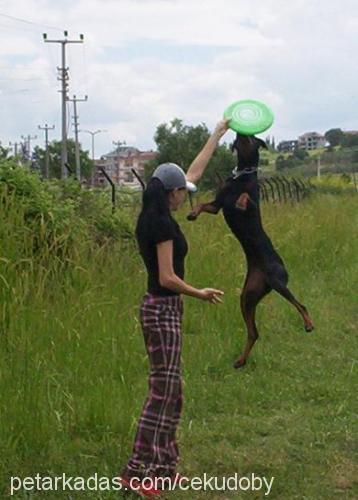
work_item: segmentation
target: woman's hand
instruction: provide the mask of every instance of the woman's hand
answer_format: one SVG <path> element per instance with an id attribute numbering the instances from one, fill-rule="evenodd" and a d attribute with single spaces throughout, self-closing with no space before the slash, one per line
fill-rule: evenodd
<path id="1" fill-rule="evenodd" d="M 230 120 L 230 118 L 226 119 L 223 119 L 218 122 L 214 130 L 213 135 L 215 135 L 219 138 L 220 138 L 225 134 L 229 127 L 228 127 Z"/>
<path id="2" fill-rule="evenodd" d="M 213 304 L 223 303 L 220 297 L 220 296 L 225 295 L 223 291 L 211 288 L 205 288 L 200 290 L 200 293 L 199 298 L 203 300 L 207 301 Z"/>

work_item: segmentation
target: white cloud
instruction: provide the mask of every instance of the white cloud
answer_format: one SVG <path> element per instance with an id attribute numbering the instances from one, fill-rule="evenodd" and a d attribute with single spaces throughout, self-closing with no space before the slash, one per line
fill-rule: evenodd
<path id="1" fill-rule="evenodd" d="M 358 121 L 354 112 L 357 102 L 357 57 L 358 6 L 355 1 L 343 0 L 339 4 L 322 1 L 297 0 L 294 4 L 281 0 L 252 1 L 234 0 L 141 0 L 80 0 L 56 2 L 41 0 L 14 0 L 0 3 L 0 12 L 44 25 L 70 29 L 70 37 L 76 38 L 81 31 L 85 34 L 85 46 L 69 46 L 67 52 L 70 69 L 70 93 L 89 94 L 89 102 L 80 106 L 80 127 L 88 129 L 107 129 L 109 133 L 96 136 L 97 151 L 103 153 L 111 147 L 111 139 L 124 139 L 142 148 L 153 146 L 152 138 L 157 124 L 179 117 L 188 123 L 206 122 L 211 129 L 228 104 L 239 98 L 256 98 L 268 103 L 275 112 L 275 124 L 268 133 L 279 139 L 295 137 L 306 130 L 324 131 L 331 127 L 358 128 Z M 0 49 L 0 107 L 1 113 L 0 138 L 13 140 L 22 133 L 33 133 L 39 123 L 55 121 L 58 135 L 60 130 L 60 96 L 55 67 L 60 64 L 60 46 L 42 43 L 42 32 L 46 30 L 51 38 L 62 36 L 61 32 L 0 17 L 1 40 Z M 83 136 L 84 144 L 90 147 L 89 137 Z"/>

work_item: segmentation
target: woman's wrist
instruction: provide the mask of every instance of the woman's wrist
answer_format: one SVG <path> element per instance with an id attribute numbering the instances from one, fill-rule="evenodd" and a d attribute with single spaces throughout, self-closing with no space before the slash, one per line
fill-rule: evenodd
<path id="1" fill-rule="evenodd" d="M 188 284 L 185 284 L 185 291 L 183 291 L 183 294 L 199 299 L 204 300 L 204 295 L 202 289 L 199 289 L 192 286 Z"/>
<path id="2" fill-rule="evenodd" d="M 203 298 L 203 295 L 201 290 L 196 288 L 189 285 L 188 284 L 185 291 L 183 291 L 183 294 L 194 297 L 194 298 L 201 299 Z"/>

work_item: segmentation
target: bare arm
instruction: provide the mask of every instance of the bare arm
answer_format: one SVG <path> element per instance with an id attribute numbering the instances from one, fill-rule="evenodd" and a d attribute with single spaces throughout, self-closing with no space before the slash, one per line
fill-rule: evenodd
<path id="1" fill-rule="evenodd" d="M 175 274 L 173 267 L 172 257 L 173 253 L 173 240 L 169 240 L 164 242 L 157 244 L 157 250 L 159 274 L 159 279 L 160 285 L 177 293 L 184 294 L 208 301 L 214 304 L 222 302 L 218 295 L 223 295 L 223 291 L 210 288 L 198 289 L 186 283 Z"/>
<path id="2" fill-rule="evenodd" d="M 224 119 L 219 122 L 216 127 L 214 131 L 209 138 L 207 142 L 197 156 L 190 165 L 186 175 L 187 180 L 194 183 L 198 182 L 202 176 L 217 146 L 220 139 L 226 132 L 228 128 L 228 124 L 230 120 Z"/>

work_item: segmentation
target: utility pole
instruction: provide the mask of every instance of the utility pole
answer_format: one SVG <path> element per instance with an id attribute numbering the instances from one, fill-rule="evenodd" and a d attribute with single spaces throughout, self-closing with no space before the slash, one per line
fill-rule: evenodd
<path id="1" fill-rule="evenodd" d="M 91 184 L 92 188 L 94 184 L 94 167 L 95 155 L 94 138 L 96 134 L 103 132 L 107 132 L 107 130 L 99 130 L 93 131 L 87 130 L 83 130 L 79 132 L 82 132 L 91 134 L 92 138 L 92 156 L 93 166 L 91 176 Z"/>
<path id="2" fill-rule="evenodd" d="M 321 176 L 321 165 L 320 161 L 321 159 L 320 155 L 318 155 L 317 160 L 317 179 L 320 180 Z"/>
<path id="3" fill-rule="evenodd" d="M 9 148 L 14 151 L 14 156 L 16 157 L 18 153 L 18 142 L 12 143 L 10 140 L 9 144 Z"/>
<path id="4" fill-rule="evenodd" d="M 355 187 L 356 192 L 358 193 L 358 189 L 356 177 L 356 174 L 353 170 L 353 179 Z"/>
<path id="5" fill-rule="evenodd" d="M 87 95 L 82 99 L 78 98 L 77 99 L 75 94 L 72 99 L 67 100 L 73 102 L 74 108 L 74 118 L 75 140 L 75 154 L 76 172 L 76 176 L 78 181 L 80 182 L 81 180 L 80 156 L 79 146 L 78 135 L 78 123 L 77 106 L 77 102 L 83 102 L 87 101 L 88 97 Z"/>
<path id="6" fill-rule="evenodd" d="M 37 137 L 36 135 L 32 137 L 31 136 L 30 134 L 26 136 L 21 135 L 21 137 L 24 141 L 26 154 L 28 160 L 32 159 L 31 158 L 31 140 L 33 140 L 37 139 Z"/>
<path id="7" fill-rule="evenodd" d="M 56 127 L 54 125 L 51 127 L 49 127 L 46 123 L 44 127 L 38 126 L 39 131 L 40 130 L 44 130 L 45 132 L 45 148 L 46 146 L 45 153 L 45 178 L 48 179 L 49 179 L 49 159 L 48 140 L 48 130 L 52 130 Z"/>
<path id="8" fill-rule="evenodd" d="M 12 143 L 13 142 L 9 142 L 9 146 L 14 152 L 14 157 L 19 165 L 20 162 L 18 156 L 18 142 Z"/>
<path id="9" fill-rule="evenodd" d="M 68 81 L 69 77 L 68 72 L 69 67 L 66 67 L 66 44 L 71 43 L 83 43 L 84 38 L 83 34 L 79 34 L 80 40 L 71 40 L 67 39 L 68 31 L 64 31 L 65 38 L 62 40 L 48 40 L 46 32 L 42 35 L 45 42 L 50 43 L 60 43 L 61 45 L 62 66 L 57 68 L 60 74 L 58 78 L 62 84 L 61 95 L 62 93 L 62 139 L 61 162 L 61 177 L 63 178 L 67 177 L 67 170 L 65 165 L 68 161 L 67 146 L 67 116 L 66 109 L 67 101 Z"/>

